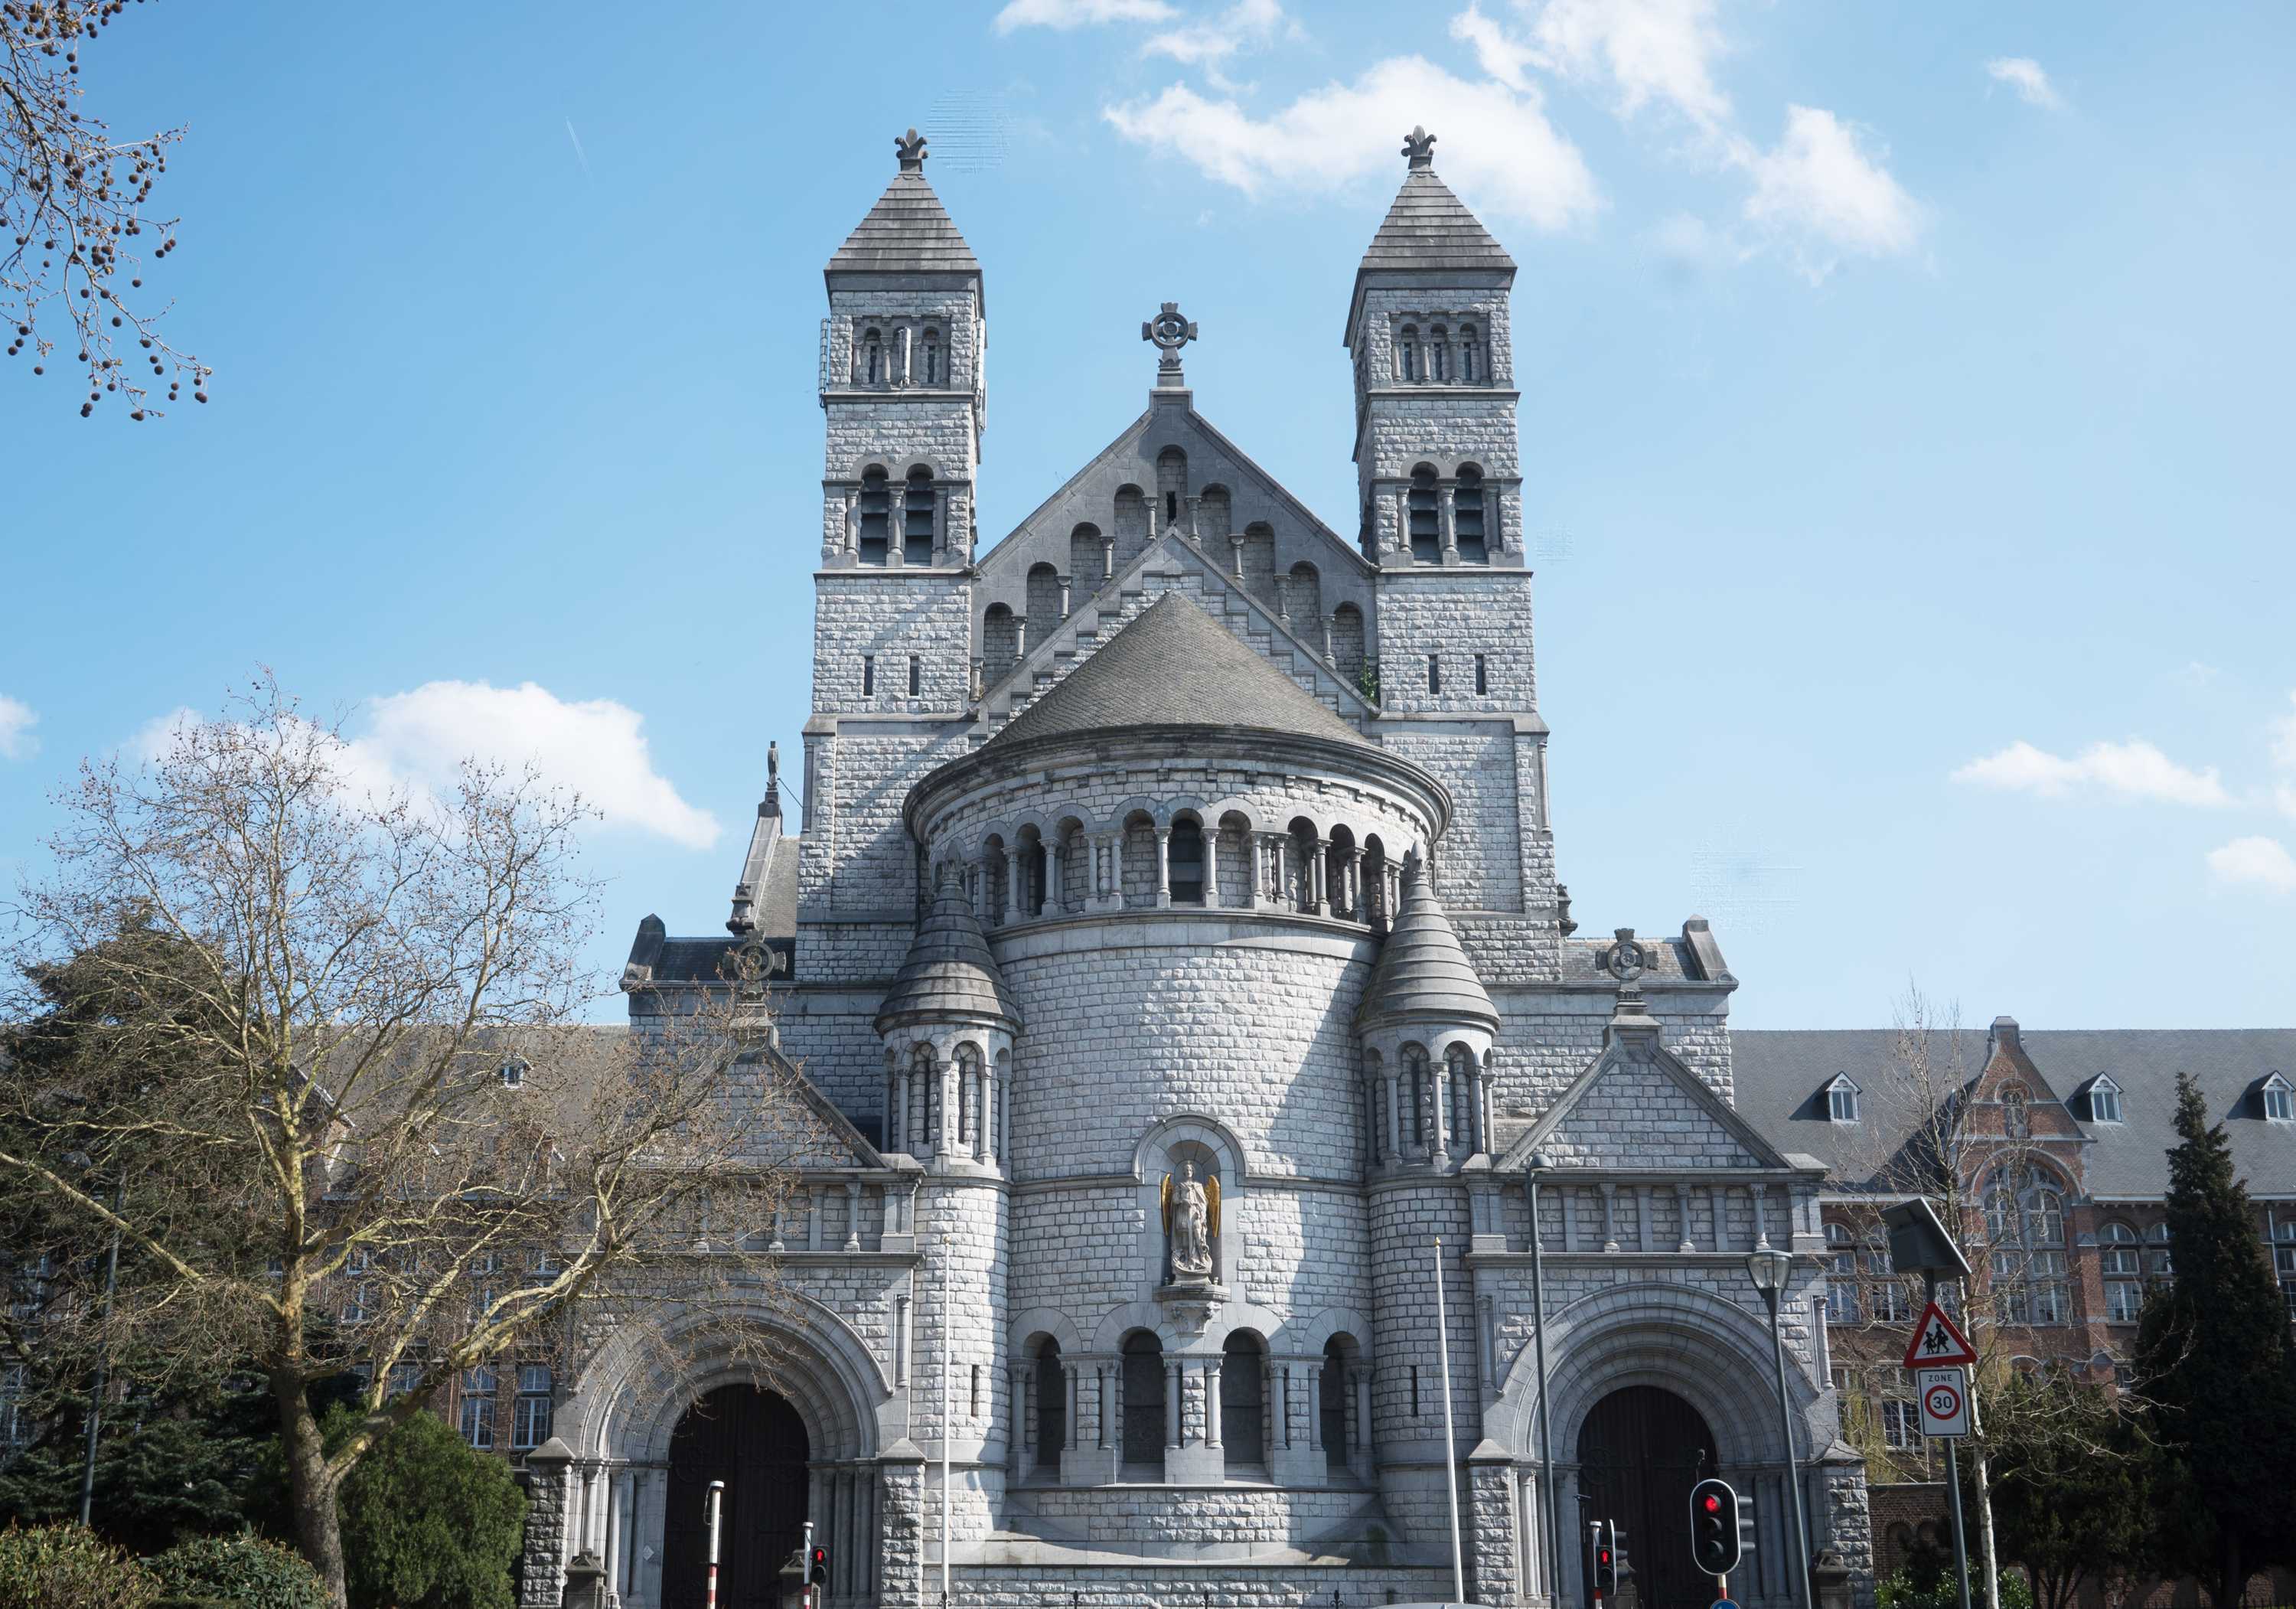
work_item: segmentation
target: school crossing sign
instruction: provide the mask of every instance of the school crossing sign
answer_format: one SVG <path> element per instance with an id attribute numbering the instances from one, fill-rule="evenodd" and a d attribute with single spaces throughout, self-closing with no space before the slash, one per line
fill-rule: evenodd
<path id="1" fill-rule="evenodd" d="M 1974 1365 L 1978 1359 L 1969 1342 L 1933 1299 L 1924 1308 L 1903 1361 L 1907 1369 L 1956 1367 Z"/>

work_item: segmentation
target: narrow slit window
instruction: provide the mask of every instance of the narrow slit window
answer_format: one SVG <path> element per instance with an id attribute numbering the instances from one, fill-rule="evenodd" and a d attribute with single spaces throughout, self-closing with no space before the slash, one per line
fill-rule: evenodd
<path id="1" fill-rule="evenodd" d="M 865 697 L 873 696 L 875 689 L 874 655 L 863 655 L 862 693 Z"/>
<path id="2" fill-rule="evenodd" d="M 1431 694 L 1439 694 L 1442 690 L 1439 655 L 1431 653 L 1427 658 L 1427 691 Z"/>
<path id="3" fill-rule="evenodd" d="M 1485 695 L 1488 693 L 1486 658 L 1483 654 L 1479 653 L 1473 656 L 1474 676 L 1474 690 L 1477 695 Z"/>
<path id="4" fill-rule="evenodd" d="M 1410 1365 L 1410 1391 L 1411 1412 L 1414 1416 L 1419 1416 L 1421 1412 L 1419 1381 L 1419 1365 Z"/>
<path id="5" fill-rule="evenodd" d="M 915 654 L 908 657 L 907 695 L 913 699 L 921 695 L 921 658 Z"/>
<path id="6" fill-rule="evenodd" d="M 971 1367 L 970 1391 L 970 1415 L 977 1419 L 981 1412 L 981 1366 L 976 1363 Z"/>

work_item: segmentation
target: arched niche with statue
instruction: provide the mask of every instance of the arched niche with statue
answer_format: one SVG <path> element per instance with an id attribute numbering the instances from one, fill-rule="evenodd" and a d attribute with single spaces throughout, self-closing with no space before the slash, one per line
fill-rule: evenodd
<path id="1" fill-rule="evenodd" d="M 1214 1309 L 1228 1299 L 1239 1211 L 1246 1183 L 1241 1147 L 1223 1126 L 1193 1116 L 1166 1120 L 1144 1137 L 1135 1159 L 1145 1210 L 1142 1261 L 1156 1298 L 1184 1333 L 1199 1332 Z"/>

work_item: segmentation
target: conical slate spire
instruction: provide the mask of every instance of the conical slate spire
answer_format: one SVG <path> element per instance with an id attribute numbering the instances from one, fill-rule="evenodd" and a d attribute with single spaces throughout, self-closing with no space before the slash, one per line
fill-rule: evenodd
<path id="1" fill-rule="evenodd" d="M 1456 933 L 1432 891 L 1422 859 L 1414 850 L 1406 856 L 1402 874 L 1403 891 L 1398 913 L 1357 1014 L 1359 1024 L 1368 1027 L 1382 1022 L 1428 1021 L 1498 1027 L 1496 1010 L 1466 956 Z"/>
<path id="2" fill-rule="evenodd" d="M 955 886 L 943 886 L 922 922 L 903 964 L 873 1022 L 881 1033 L 898 1022 L 921 1019 L 998 1020 L 1015 1031 L 1022 1026 L 1020 1015 L 1004 983 L 985 935 L 964 893 Z"/>
<path id="3" fill-rule="evenodd" d="M 896 142 L 899 159 L 898 171 L 884 193 L 826 265 L 829 275 L 857 273 L 959 273 L 980 275 L 980 266 L 922 172 L 926 141 L 912 131 Z"/>
<path id="4" fill-rule="evenodd" d="M 1403 147 L 1409 161 L 1404 183 L 1359 267 L 1359 273 L 1387 270 L 1496 269 L 1512 273 L 1517 266 L 1487 229 L 1432 169 L 1431 156 L 1435 137 L 1415 128 Z"/>

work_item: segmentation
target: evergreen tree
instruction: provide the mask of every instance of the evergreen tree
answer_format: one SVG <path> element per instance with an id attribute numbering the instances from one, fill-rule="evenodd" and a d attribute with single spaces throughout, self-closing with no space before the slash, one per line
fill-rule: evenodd
<path id="1" fill-rule="evenodd" d="M 2169 1152 L 2171 1182 L 2166 1209 L 2175 1268 L 2173 1285 L 2144 1308 L 2136 1351 L 2139 1389 L 2152 1403 L 2154 1433 L 2169 1452 L 2172 1485 L 2163 1522 L 2164 1563 L 2201 1578 L 2218 1609 L 2233 1609 L 2253 1571 L 2289 1556 L 2296 1528 L 2296 1351 L 2292 1351 L 2289 1321 L 2244 1185 L 2234 1175 L 2227 1139 L 2189 1075 L 2179 1075 L 2176 1125 L 2181 1142 Z"/>
<path id="2" fill-rule="evenodd" d="M 2154 1553 L 2151 1450 L 2136 1424 L 2101 1388 L 2054 1375 L 2041 1377 L 2013 1376 L 1994 1400 L 2005 1432 L 1988 1436 L 1997 1476 L 1992 1496 L 2002 1557 L 2026 1569 L 2038 1609 L 2072 1609 L 2083 1580 L 2125 1581 L 2148 1567 Z"/>
<path id="3" fill-rule="evenodd" d="M 343 1483 L 340 1502 L 351 1609 L 512 1609 L 512 1571 L 521 1546 L 527 1501 L 505 1463 L 473 1451 L 441 1419 L 420 1413 L 389 1433 Z M 340 1409 L 328 1426 L 334 1437 L 348 1434 L 356 1416 Z"/>

